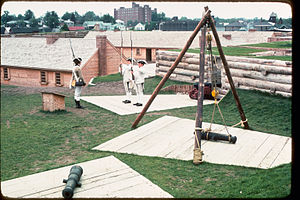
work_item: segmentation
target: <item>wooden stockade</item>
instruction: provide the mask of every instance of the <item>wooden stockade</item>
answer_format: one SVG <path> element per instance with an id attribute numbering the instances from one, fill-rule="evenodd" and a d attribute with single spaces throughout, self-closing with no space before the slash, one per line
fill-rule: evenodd
<path id="1" fill-rule="evenodd" d="M 170 77 L 171 80 L 181 81 L 183 82 L 194 83 L 199 81 L 199 54 L 193 53 L 186 53 L 179 64 Z M 156 54 L 156 59 L 157 63 L 156 74 L 159 76 L 164 76 L 169 69 L 172 65 L 174 61 L 179 54 L 179 52 L 165 51 L 157 51 Z M 204 82 L 211 82 L 211 76 L 212 70 L 210 65 L 208 65 L 209 55 L 205 55 L 204 77 Z M 221 69 L 217 69 L 217 84 L 222 82 L 221 81 Z M 220 56 L 215 56 L 215 60 L 218 64 L 218 66 L 221 66 L 220 60 Z"/>
<path id="2" fill-rule="evenodd" d="M 287 61 L 272 60 L 230 56 L 226 56 L 232 77 L 236 87 L 243 89 L 251 89 L 264 91 L 285 96 L 292 96 L 292 63 Z M 186 82 L 194 83 L 199 81 L 199 54 L 193 53 L 187 53 L 178 65 L 169 79 Z M 179 54 L 179 52 L 163 51 L 158 51 L 156 55 L 157 66 L 156 73 L 159 76 L 164 76 L 176 58 Z M 220 66 L 217 70 L 217 83 L 222 83 L 222 88 L 227 89 L 231 89 L 224 69 L 221 65 L 220 57 L 216 57 L 217 66 Z M 212 71 L 207 63 L 208 56 L 207 54 L 204 70 L 204 82 L 211 82 L 211 75 Z"/>
<path id="3" fill-rule="evenodd" d="M 243 58 L 235 57 L 231 56 L 227 56 L 227 58 L 233 80 L 237 87 L 244 89 L 252 89 L 264 91 L 277 94 L 280 94 L 284 96 L 292 96 L 292 66 L 291 62 L 265 59 Z M 222 86 L 225 88 L 229 88 L 228 80 L 224 70 L 222 70 Z"/>

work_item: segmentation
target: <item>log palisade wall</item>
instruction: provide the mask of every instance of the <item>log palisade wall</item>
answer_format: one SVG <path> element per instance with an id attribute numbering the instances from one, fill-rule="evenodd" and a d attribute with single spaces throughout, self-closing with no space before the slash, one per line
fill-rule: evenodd
<path id="1" fill-rule="evenodd" d="M 285 96 L 292 96 L 292 62 L 275 60 L 250 58 L 244 57 L 226 56 L 226 57 L 235 86 L 242 89 L 251 89 L 264 91 Z M 199 54 L 186 53 L 182 60 L 178 65 L 178 66 L 170 77 L 169 79 L 193 83 L 198 81 L 199 73 Z M 156 58 L 157 67 L 155 72 L 159 76 L 164 76 L 177 57 L 180 52 L 162 51 L 157 51 Z M 217 79 L 222 82 L 222 88 L 229 89 L 230 87 L 229 83 L 220 59 L 217 56 L 217 66 L 221 69 Z M 211 71 L 208 66 L 206 60 L 205 69 L 205 82 L 210 80 L 210 75 Z M 207 61 L 208 56 L 206 56 Z"/>
<path id="2" fill-rule="evenodd" d="M 199 78 L 199 54 L 190 53 L 186 53 L 179 64 L 170 77 L 171 80 L 175 80 L 180 81 L 192 83 L 198 82 Z M 156 56 L 156 74 L 159 76 L 164 76 L 172 65 L 179 54 L 179 52 L 165 51 L 157 51 Z M 208 65 L 208 56 L 206 55 L 205 67 L 204 78 L 204 82 L 210 82 L 211 80 L 211 75 L 212 71 Z M 217 70 L 216 74 L 217 78 L 217 83 L 221 83 L 221 70 Z M 217 57 L 216 59 L 218 63 L 219 58 Z"/>

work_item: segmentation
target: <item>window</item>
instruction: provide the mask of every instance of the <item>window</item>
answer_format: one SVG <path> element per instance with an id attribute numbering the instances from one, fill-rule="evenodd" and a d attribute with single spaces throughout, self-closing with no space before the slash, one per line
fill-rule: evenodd
<path id="1" fill-rule="evenodd" d="M 58 86 L 62 86 L 63 84 L 62 85 L 61 73 L 59 72 L 55 72 L 55 84 Z"/>
<path id="2" fill-rule="evenodd" d="M 140 55 L 141 53 L 140 52 L 140 48 L 137 48 L 136 51 L 136 55 Z"/>
<path id="3" fill-rule="evenodd" d="M 48 84 L 47 77 L 47 72 L 43 71 L 41 71 L 40 74 L 40 83 L 44 85 Z"/>
<path id="4" fill-rule="evenodd" d="M 9 68 L 3 68 L 4 80 L 10 80 L 10 77 Z"/>

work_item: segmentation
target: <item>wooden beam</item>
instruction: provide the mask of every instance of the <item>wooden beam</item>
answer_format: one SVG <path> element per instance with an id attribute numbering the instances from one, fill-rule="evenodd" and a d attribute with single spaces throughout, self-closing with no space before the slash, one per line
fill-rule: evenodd
<path id="1" fill-rule="evenodd" d="M 195 29 L 189 39 L 180 53 L 173 64 L 160 82 L 155 89 L 152 94 L 150 98 L 139 115 L 138 115 L 136 119 L 132 125 L 132 128 L 136 128 L 136 127 L 146 112 L 157 95 L 163 86 L 175 69 L 192 43 L 197 34 L 202 26 L 206 23 L 207 17 L 210 16 L 210 10 L 207 10 L 200 21 Z"/>
<path id="2" fill-rule="evenodd" d="M 200 44 L 200 55 L 199 74 L 198 92 L 197 107 L 196 117 L 195 124 L 196 129 L 195 134 L 196 134 L 195 137 L 194 149 L 199 148 L 201 149 L 201 130 L 198 130 L 202 128 L 203 116 L 203 109 L 204 89 L 204 74 L 205 56 L 206 36 L 206 27 L 205 27 L 201 29 Z M 198 138 L 198 142 L 197 140 Z M 198 143 L 199 141 L 199 145 Z"/>
<path id="3" fill-rule="evenodd" d="M 223 51 L 222 48 L 219 37 L 217 33 L 213 18 L 212 18 L 210 14 L 209 15 L 209 19 L 211 28 L 215 39 L 220 56 L 226 73 L 235 101 L 242 121 L 243 121 L 244 127 L 245 129 L 249 129 L 249 126 L 241 104 L 235 86 L 229 69 L 228 64 Z"/>

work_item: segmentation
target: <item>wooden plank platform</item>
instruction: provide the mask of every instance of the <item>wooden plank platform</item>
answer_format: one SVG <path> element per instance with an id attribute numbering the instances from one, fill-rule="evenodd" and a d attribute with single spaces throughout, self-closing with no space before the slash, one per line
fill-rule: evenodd
<path id="1" fill-rule="evenodd" d="M 121 102 L 126 99 L 125 95 L 121 96 L 84 96 L 80 98 L 85 101 L 86 101 L 95 105 L 111 111 L 120 115 L 127 115 L 131 114 L 140 113 L 147 102 L 151 95 L 144 95 L 142 99 L 144 105 L 139 107 L 132 105 L 137 102 L 136 94 L 132 96 L 131 104 L 125 104 Z M 193 106 L 197 106 L 197 101 L 190 99 L 188 95 L 182 95 L 179 94 L 175 95 L 157 95 L 147 112 L 164 110 L 178 108 Z M 215 102 L 212 100 L 204 100 L 204 105 L 208 104 L 212 104 Z"/>
<path id="2" fill-rule="evenodd" d="M 184 119 L 168 116 L 164 116 L 154 121 L 97 146 L 94 150 L 108 151 L 148 156 L 152 156 L 185 160 L 192 160 L 193 156 L 194 140 L 194 130 L 195 124 L 194 120 Z M 228 127 L 229 133 L 234 136 L 238 136 L 236 144 L 231 144 L 226 141 L 212 141 L 202 140 L 203 161 L 212 163 L 233 165 L 251 167 L 267 169 L 273 167 L 286 163 L 290 163 L 292 150 L 291 145 L 292 138 L 238 128 Z M 223 125 L 213 124 L 212 126 L 213 132 L 227 134 Z M 210 124 L 203 122 L 203 128 L 208 128 Z"/>
<path id="3" fill-rule="evenodd" d="M 172 196 L 147 179 L 113 156 L 109 156 L 107 157 L 98 159 L 77 164 L 83 168 L 83 174 L 80 181 L 83 185 L 75 189 L 73 198 L 172 198 Z M 62 191 L 65 187 L 65 183 L 63 183 L 63 178 L 67 179 L 71 166 L 70 166 L 60 168 L 35 174 L 10 180 L 1 182 L 1 191 L 4 196 L 15 198 L 63 198 Z"/>

